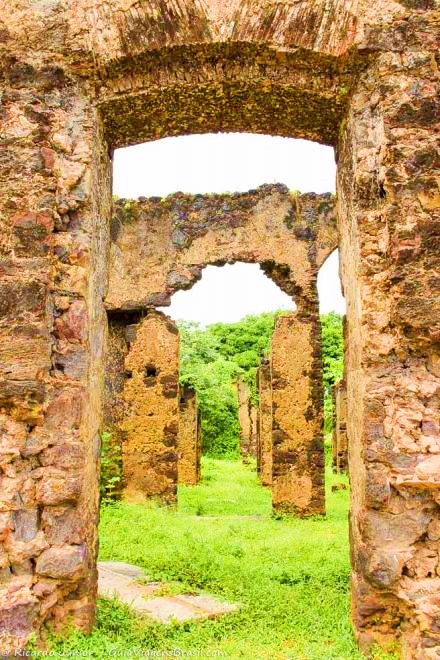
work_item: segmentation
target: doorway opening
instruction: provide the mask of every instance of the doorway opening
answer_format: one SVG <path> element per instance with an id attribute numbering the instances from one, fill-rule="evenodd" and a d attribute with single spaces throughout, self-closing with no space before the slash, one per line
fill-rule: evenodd
<path id="1" fill-rule="evenodd" d="M 160 492 L 150 499 L 121 481 L 124 502 L 104 510 L 101 531 L 101 559 L 118 559 L 147 566 L 154 579 L 165 580 L 173 590 L 202 589 L 217 593 L 232 581 L 244 595 L 251 573 L 262 602 L 273 586 L 281 600 L 288 596 L 299 602 L 325 587 L 333 603 L 346 612 L 348 575 L 346 512 L 348 495 L 345 476 L 333 475 L 331 464 L 324 465 L 322 418 L 321 334 L 317 280 L 320 267 L 338 245 L 332 194 L 303 194 L 279 184 L 265 184 L 248 192 L 204 194 L 201 190 L 132 200 L 116 199 L 114 211 L 110 287 L 107 302 L 110 334 L 109 355 L 121 351 L 116 370 L 125 376 L 107 390 L 127 389 L 122 412 L 135 411 L 122 433 L 133 438 L 131 468 L 134 481 L 143 479 L 143 494 L 159 475 Z M 145 479 L 147 463 L 151 469 L 151 453 L 145 462 L 137 444 L 151 432 L 154 414 L 162 426 L 159 468 Z M 185 451 L 193 456 L 184 466 L 186 483 L 179 483 L 179 422 L 185 417 Z M 120 524 L 132 543 L 130 552 L 117 548 L 110 535 Z M 248 434 L 239 427 L 239 376 L 247 389 L 242 407 L 247 413 Z M 259 303 L 264 297 L 262 281 L 272 287 L 270 308 L 243 308 L 243 300 Z M 304 513 L 324 513 L 324 470 L 327 477 L 327 517 L 318 524 L 299 517 Z M 154 559 L 158 543 L 177 543 L 182 551 Z M 273 311 L 284 307 L 279 317 L 279 350 L 268 351 L 277 315 Z M 260 446 L 252 438 L 252 408 L 259 410 Z M 331 576 L 321 569 L 328 552 L 337 554 Z M 318 626 L 325 638 L 333 614 L 332 607 Z M 162 399 L 146 413 L 145 402 L 156 392 Z M 273 555 L 274 563 L 257 578 L 267 553 Z M 246 289 L 237 306 L 231 297 L 246 280 Z M 314 552 L 304 550 L 310 537 L 322 539 Z M 226 590 L 228 600 L 241 600 L 236 590 Z M 325 547 L 329 533 L 336 538 L 331 550 Z M 156 542 L 140 542 L 148 530 Z M 269 631 L 276 613 L 264 617 Z M 232 552 L 237 568 L 226 567 Z M 202 471 L 196 466 L 203 444 Z M 244 558 L 253 554 L 257 560 L 251 566 Z M 108 405 L 113 414 L 119 409 L 111 399 Z M 225 648 L 237 649 L 225 635 Z M 211 274 L 221 276 L 222 284 L 216 285 Z M 163 507 L 163 503 L 175 504 L 178 489 L 178 507 Z M 245 280 L 251 270 L 260 279 Z M 139 527 L 133 538 L 133 515 Z M 289 303 L 275 300 L 274 290 Z M 231 544 L 219 542 L 232 534 Z M 265 432 L 269 447 L 260 442 Z M 287 525 L 284 536 L 277 524 Z M 292 628 L 288 636 L 300 640 Z M 315 648 L 309 639 L 304 648 Z M 180 376 L 178 349 L 180 334 Z M 299 409 L 297 423 L 291 423 Z"/>

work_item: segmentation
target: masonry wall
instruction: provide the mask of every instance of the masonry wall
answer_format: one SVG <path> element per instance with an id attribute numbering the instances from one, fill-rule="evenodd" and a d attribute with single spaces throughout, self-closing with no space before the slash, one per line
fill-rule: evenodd
<path id="1" fill-rule="evenodd" d="M 200 482 L 201 472 L 201 455 L 202 451 L 201 440 L 200 418 L 197 403 L 196 392 L 191 388 L 187 386 L 180 389 L 179 418 L 178 453 L 178 482 L 187 485 L 195 485 Z"/>
<path id="2" fill-rule="evenodd" d="M 176 501 L 177 483 L 179 400 L 178 373 L 179 345 L 178 331 L 171 319 L 151 309 L 147 315 L 129 327 L 128 349 L 124 359 L 124 384 L 120 395 L 123 405 L 123 413 L 118 422 L 123 438 L 123 474 L 124 496 L 128 501 L 140 501 L 152 497 L 171 504 Z"/>
<path id="3" fill-rule="evenodd" d="M 334 422 L 332 438 L 333 448 L 333 466 L 337 472 L 343 472 L 347 470 L 348 466 L 348 448 L 347 425 L 347 393 L 345 380 L 343 379 L 336 383 L 333 387 Z"/>
<path id="4" fill-rule="evenodd" d="M 110 157 L 114 148 L 148 139 L 199 132 L 246 131 L 306 138 L 337 147 L 339 228 L 342 272 L 349 330 L 347 362 L 348 428 L 350 443 L 352 577 L 353 621 L 361 646 L 399 641 L 407 658 L 438 658 L 440 646 L 437 567 L 439 538 L 438 347 L 438 189 L 437 185 L 438 53 L 437 7 L 434 0 L 333 0 L 281 5 L 273 0 L 195 3 L 188 1 L 133 4 L 107 0 L 92 8 L 88 0 L 64 3 L 7 0 L 0 18 L 1 137 L 0 180 L 1 376 L 2 472 L 0 629 L 3 654 L 22 646 L 43 621 L 56 625 L 69 623 L 88 631 L 93 624 L 96 588 L 97 495 L 106 323 L 102 302 L 107 290 L 106 262 L 111 196 Z M 315 225 L 304 216 L 291 232 L 300 229 L 311 265 L 321 261 L 308 231 Z M 292 279 L 300 311 L 306 313 L 304 281 Z M 267 217 L 259 232 L 265 241 L 277 232 Z M 142 312 L 149 306 L 140 293 L 133 301 Z M 258 263 L 263 254 L 250 251 L 241 254 Z M 295 271 L 294 262 L 286 258 L 283 263 Z M 24 540 L 28 557 L 21 555 Z"/>
<path id="5" fill-rule="evenodd" d="M 270 185 L 245 193 L 218 195 L 185 195 L 180 193 L 161 199 L 118 200 L 115 204 L 111 235 L 109 290 L 105 303 L 110 312 L 131 311 L 169 305 L 175 291 L 189 288 L 201 277 L 203 268 L 208 264 L 221 265 L 238 261 L 259 264 L 266 274 L 284 291 L 294 299 L 299 309 L 306 312 L 316 299 L 316 280 L 319 267 L 336 246 L 338 241 L 334 208 L 335 200 L 330 194 L 291 194 L 284 185 Z"/>
<path id="6" fill-rule="evenodd" d="M 398 28 L 387 30 L 382 43 L 390 52 L 381 52 L 368 72 L 360 78 L 340 144 L 338 167 L 343 287 L 347 302 L 348 348 L 347 355 L 348 433 L 350 441 L 349 466 L 351 489 L 352 595 L 354 624 L 362 647 L 368 648 L 374 642 L 385 645 L 399 639 L 403 645 L 403 657 L 435 659 L 440 653 L 439 608 L 440 580 L 438 569 L 440 541 L 440 450 L 438 418 L 439 375 L 438 340 L 440 334 L 438 300 L 438 210 L 440 201 L 434 171 L 438 162 L 436 126 L 439 114 L 438 69 L 433 56 L 433 3 L 426 3 L 408 19 L 408 32 L 395 51 Z"/>
<path id="7" fill-rule="evenodd" d="M 259 431 L 258 432 L 258 447 L 257 456 L 259 477 L 263 486 L 272 486 L 272 381 L 271 360 L 264 360 L 258 370 L 259 411 L 258 418 Z"/>
<path id="8" fill-rule="evenodd" d="M 324 455 L 322 431 L 322 406 L 320 398 L 322 394 L 322 374 L 315 356 L 319 353 L 319 319 L 302 318 L 299 314 L 292 313 L 278 317 L 272 339 L 272 403 L 273 417 L 272 436 L 273 452 L 272 487 L 274 508 L 283 512 L 301 515 L 325 513 L 324 466 Z"/>
<path id="9" fill-rule="evenodd" d="M 257 448 L 259 440 L 258 439 L 259 428 L 258 419 L 258 407 L 254 405 L 251 405 L 250 410 L 251 428 L 251 432 L 250 453 L 255 459 L 257 455 Z"/>
<path id="10" fill-rule="evenodd" d="M 252 424 L 250 404 L 250 389 L 248 384 L 243 381 L 239 380 L 237 384 L 238 414 L 240 433 L 240 449 L 242 457 L 245 458 L 249 457 L 252 453 Z"/>

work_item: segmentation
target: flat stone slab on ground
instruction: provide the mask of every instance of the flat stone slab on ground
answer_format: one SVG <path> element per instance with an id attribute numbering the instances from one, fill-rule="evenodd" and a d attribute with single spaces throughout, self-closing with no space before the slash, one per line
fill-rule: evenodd
<path id="1" fill-rule="evenodd" d="M 140 583 L 138 578 L 145 578 L 145 573 L 141 568 L 120 562 L 98 562 L 98 596 L 108 598 L 116 598 L 138 613 L 148 616 L 158 622 L 165 624 L 174 621 L 182 622 L 190 620 L 196 620 L 213 618 L 238 610 L 238 605 L 222 602 L 210 595 L 191 595 L 155 596 L 155 594 L 167 585 L 160 583 Z"/>
<path id="2" fill-rule="evenodd" d="M 145 572 L 142 568 L 124 562 L 112 561 L 107 562 L 98 562 L 98 569 L 109 571 L 124 575 L 130 577 L 136 578 L 145 576 Z"/>

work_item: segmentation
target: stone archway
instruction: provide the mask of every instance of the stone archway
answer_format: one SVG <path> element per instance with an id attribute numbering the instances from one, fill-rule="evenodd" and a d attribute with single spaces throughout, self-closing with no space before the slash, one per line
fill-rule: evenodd
<path id="1" fill-rule="evenodd" d="M 432 130 L 438 117 L 435 0 L 301 2 L 186 0 L 171 4 L 162 2 L 42 3 L 8 0 L 0 25 L 1 72 L 3 87 L 1 113 L 0 242 L 1 388 L 1 556 L 0 627 L 4 652 L 21 646 L 43 620 L 71 621 L 87 630 L 94 620 L 97 519 L 97 478 L 106 324 L 103 300 L 106 292 L 111 200 L 111 152 L 114 147 L 168 135 L 202 131 L 245 130 L 308 138 L 336 146 L 338 165 L 338 208 L 343 283 L 348 306 L 347 376 L 349 459 L 352 486 L 351 527 L 353 565 L 352 592 L 355 631 L 362 646 L 400 639 L 407 657 L 436 657 L 439 648 L 437 563 L 439 536 L 439 450 L 435 405 L 438 388 L 438 312 L 432 299 L 435 283 L 438 194 L 434 177 L 436 139 Z"/>
<path id="2" fill-rule="evenodd" d="M 297 313 L 277 323 L 273 340 L 274 415 L 272 475 L 273 504 L 276 509 L 301 515 L 325 513 L 322 384 L 320 353 L 320 328 L 317 289 L 317 273 L 322 263 L 338 244 L 334 197 L 329 194 L 294 194 L 281 185 L 267 185 L 247 193 L 215 195 L 185 195 L 180 193 L 161 199 L 117 200 L 112 221 L 108 293 L 105 302 L 110 321 L 109 369 L 107 378 L 108 422 L 117 437 L 124 437 L 124 476 L 126 497 L 160 496 L 164 502 L 174 501 L 176 496 L 178 455 L 176 433 L 174 443 L 167 429 L 177 426 L 177 380 L 178 368 L 176 342 L 177 327 L 170 331 L 170 320 L 152 313 L 155 307 L 169 305 L 172 293 L 192 286 L 207 265 L 240 262 L 256 263 L 297 304 Z M 161 372 L 153 382 L 141 375 L 151 362 L 150 352 L 160 353 L 161 345 L 164 351 L 153 360 Z M 118 410 L 126 410 L 120 420 L 114 420 Z M 134 362 L 137 366 L 136 376 L 131 372 Z"/>

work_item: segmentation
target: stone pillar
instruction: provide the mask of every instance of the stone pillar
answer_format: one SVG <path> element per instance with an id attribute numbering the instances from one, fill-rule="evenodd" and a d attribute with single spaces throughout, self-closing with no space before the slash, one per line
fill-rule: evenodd
<path id="1" fill-rule="evenodd" d="M 264 360 L 261 365 L 258 371 L 259 411 L 258 421 L 259 425 L 258 440 L 258 451 L 257 455 L 258 461 L 258 472 L 262 485 L 267 486 L 272 486 L 272 384 L 271 365 L 270 360 Z"/>
<path id="2" fill-rule="evenodd" d="M 338 191 L 343 285 L 347 304 L 348 338 L 347 355 L 348 435 L 350 439 L 349 464 L 351 486 L 352 592 L 354 626 L 362 648 L 377 643 L 384 645 L 400 636 L 403 658 L 438 658 L 440 652 L 439 561 L 440 519 L 440 448 L 438 418 L 440 363 L 437 350 L 439 337 L 438 274 L 438 187 L 434 171 L 438 165 L 437 138 L 434 131 L 439 115 L 438 72 L 434 57 L 433 32 L 428 30 L 428 23 L 417 33 L 417 23 L 424 11 L 413 16 L 396 52 L 377 53 L 374 62 L 361 77 L 350 102 L 350 109 L 338 149 Z M 393 34 L 382 32 L 385 42 Z"/>
<path id="3" fill-rule="evenodd" d="M 335 382 L 331 387 L 332 411 L 332 465 L 333 471 L 337 472 L 337 438 L 336 429 L 337 425 L 336 416 L 336 395 L 337 385 Z"/>
<path id="4" fill-rule="evenodd" d="M 178 384 L 179 368 L 179 339 L 177 327 L 172 320 L 161 313 L 150 309 L 147 314 L 133 330 L 128 352 L 125 358 L 125 382 L 122 396 L 125 408 L 121 427 L 125 437 L 123 448 L 123 465 L 124 497 L 130 501 L 142 501 L 147 498 L 156 497 L 166 504 L 176 503 L 178 468 L 178 448 L 179 388 Z"/>
<path id="5" fill-rule="evenodd" d="M 0 572 L 0 653 L 6 655 L 23 646 L 29 634 L 45 620 L 49 623 L 71 623 L 87 631 L 93 626 L 96 588 L 95 556 L 97 531 L 99 439 L 105 319 L 102 301 L 106 281 L 105 264 L 108 221 L 110 213 L 110 166 L 107 150 L 102 147 L 100 122 L 82 84 L 66 73 L 62 60 L 51 53 L 49 32 L 56 14 L 43 7 L 36 9 L 35 30 L 44 23 L 48 58 L 32 46 L 27 56 L 18 47 L 14 56 L 2 53 L 2 97 L 0 117 L 0 438 Z"/>
<path id="6" fill-rule="evenodd" d="M 250 388 L 246 382 L 239 380 L 237 383 L 238 409 L 240 432 L 240 441 L 241 455 L 245 460 L 251 453 L 252 431 L 252 423 L 250 413 Z"/>
<path id="7" fill-rule="evenodd" d="M 257 458 L 257 449 L 259 442 L 258 435 L 259 431 L 258 416 L 258 407 L 254 405 L 250 405 L 249 413 L 250 417 L 251 433 L 250 440 L 249 453 L 253 458 Z"/>
<path id="8" fill-rule="evenodd" d="M 273 455 L 273 505 L 276 510 L 299 515 L 325 514 L 324 468 L 324 452 L 322 438 L 322 398 L 315 400 L 315 392 L 322 394 L 322 372 L 316 369 L 315 351 L 320 349 L 316 345 L 319 333 L 310 318 L 294 313 L 278 317 L 272 339 L 272 357 Z"/>
<path id="9" fill-rule="evenodd" d="M 343 379 L 336 383 L 333 388 L 334 396 L 334 422 L 333 435 L 334 457 L 334 467 L 337 472 L 342 472 L 346 471 L 348 463 L 348 451 L 347 430 L 346 426 L 347 422 L 347 396 L 345 380 Z"/>
<path id="10" fill-rule="evenodd" d="M 201 474 L 201 442 L 200 423 L 196 392 L 189 385 L 181 388 L 179 411 L 178 459 L 178 484 L 195 485 L 199 483 Z"/>

